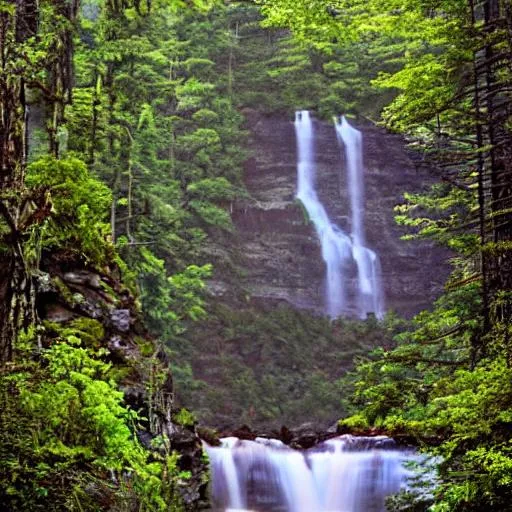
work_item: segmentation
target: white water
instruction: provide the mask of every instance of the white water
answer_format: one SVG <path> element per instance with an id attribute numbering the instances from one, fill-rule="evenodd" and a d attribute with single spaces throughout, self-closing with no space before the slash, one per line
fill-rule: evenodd
<path id="1" fill-rule="evenodd" d="M 326 280 L 326 305 L 327 313 L 330 317 L 334 318 L 346 312 L 346 295 L 344 270 L 351 260 L 352 246 L 350 238 L 330 220 L 316 193 L 314 182 L 315 176 L 315 161 L 313 123 L 308 111 L 296 112 L 295 126 L 297 141 L 297 154 L 298 184 L 297 197 L 303 204 L 315 228 L 321 243 L 322 257 L 327 267 Z"/>
<path id="2" fill-rule="evenodd" d="M 380 261 L 376 253 L 366 247 L 364 224 L 364 185 L 363 176 L 364 172 L 362 150 L 362 133 L 351 126 L 343 115 L 340 121 L 336 121 L 336 131 L 340 144 L 344 144 L 347 164 L 349 192 L 351 211 L 351 232 L 353 244 L 352 253 L 357 266 L 358 274 L 358 296 L 357 300 L 358 314 L 361 318 L 365 318 L 368 312 L 374 312 L 377 317 L 382 319 L 384 312 L 382 294 Z"/>
<path id="3" fill-rule="evenodd" d="M 278 441 L 259 440 L 247 441 L 225 438 L 221 447 L 211 447 L 205 444 L 210 460 L 212 472 L 214 511 L 258 511 L 315 512 L 383 512 L 385 508 L 385 497 L 405 487 L 411 474 L 403 465 L 405 461 L 418 459 L 412 451 L 396 449 L 392 440 L 384 437 L 368 438 L 357 438 L 350 436 L 342 436 L 323 443 L 308 451 L 292 450 Z"/>
<path id="4" fill-rule="evenodd" d="M 295 118 L 295 127 L 297 142 L 297 165 L 298 177 L 297 198 L 301 200 L 315 228 L 321 244 L 322 257 L 326 265 L 326 312 L 332 318 L 349 313 L 354 307 L 347 303 L 347 282 L 346 271 L 354 261 L 357 268 L 356 310 L 359 317 L 366 318 L 368 313 L 374 313 L 378 318 L 382 318 L 384 313 L 381 284 L 379 259 L 375 252 L 365 247 L 363 175 L 361 133 L 349 125 L 344 117 L 341 123 L 336 123 L 336 131 L 340 140 L 346 147 L 352 227 L 352 232 L 350 237 L 330 220 L 324 207 L 319 199 L 315 189 L 315 147 L 313 123 L 309 111 L 298 111 Z"/>

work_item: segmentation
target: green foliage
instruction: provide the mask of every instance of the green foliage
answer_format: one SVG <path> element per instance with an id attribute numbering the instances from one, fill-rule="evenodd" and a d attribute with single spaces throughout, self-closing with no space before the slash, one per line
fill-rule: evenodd
<path id="1" fill-rule="evenodd" d="M 90 175 L 85 164 L 76 158 L 69 158 L 61 160 L 46 157 L 31 164 L 28 170 L 27 183 L 28 187 L 48 189 L 50 193 L 53 206 L 51 215 L 40 230 L 40 244 L 43 250 L 62 250 L 71 253 L 91 266 L 102 267 L 110 258 L 114 249 L 109 241 L 110 227 L 105 221 L 106 216 L 112 200 L 111 192 L 108 187 Z"/>
<path id="2" fill-rule="evenodd" d="M 76 101 L 68 110 L 70 149 L 79 153 L 112 189 L 114 203 L 111 209 L 112 236 L 126 265 L 135 272 L 141 293 L 142 306 L 153 331 L 165 339 L 183 329 L 182 319 L 201 316 L 201 285 L 190 278 L 188 267 L 205 263 L 200 257 L 201 246 L 209 234 L 222 230 L 231 231 L 233 227 L 227 207 L 241 192 L 241 168 L 246 152 L 240 147 L 245 135 L 240 129 L 242 118 L 223 88 L 227 70 L 226 64 L 220 56 L 225 45 L 226 23 L 223 6 L 214 11 L 177 10 L 167 2 L 153 2 L 151 10 L 140 17 L 130 9 L 118 11 L 112 7 L 99 10 L 97 19 L 82 18 L 81 37 L 76 56 L 77 84 L 74 90 Z M 180 275 L 188 279 L 189 289 L 186 294 L 183 282 L 176 288 Z M 197 292 L 196 304 L 190 297 Z"/>
<path id="3" fill-rule="evenodd" d="M 64 261 L 100 268 L 117 261 L 133 290 L 138 287 L 148 325 L 170 345 L 180 397 L 195 407 L 201 420 L 222 424 L 237 418 L 255 425 L 276 426 L 301 422 L 310 415 L 318 422 L 329 422 L 344 410 L 354 413 L 341 424 L 357 431 L 375 427 L 413 436 L 421 443 L 437 445 L 442 480 L 431 511 L 505 510 L 510 507 L 512 463 L 510 457 L 512 329 L 504 313 L 511 301 L 510 290 L 500 289 L 487 305 L 481 275 L 485 256 L 506 263 L 511 241 L 495 237 L 487 244 L 483 238 L 489 224 L 494 231 L 511 209 L 477 206 L 480 176 L 492 183 L 493 193 L 483 192 L 495 201 L 495 177 L 481 174 L 497 148 L 478 140 L 478 133 L 493 110 L 492 98 L 510 78 L 507 66 L 475 76 L 478 55 L 497 49 L 508 56 L 506 41 L 495 45 L 496 33 L 510 35 L 504 30 L 482 30 L 468 3 L 445 0 L 437 2 L 390 0 L 259 0 L 257 4 L 229 2 L 210 10 L 213 1 L 192 0 L 198 10 L 184 9 L 181 0 L 104 2 L 87 0 L 77 39 L 74 104 L 66 105 L 62 124 L 50 119 L 48 133 L 57 139 L 64 159 L 40 158 L 31 164 L 26 182 L 31 191 L 47 191 L 54 206 L 50 216 L 32 227 L 22 251 L 31 269 L 50 251 Z M 241 171 L 245 157 L 242 112 L 289 113 L 298 108 L 314 109 L 324 119 L 343 112 L 376 117 L 384 105 L 383 119 L 388 127 L 408 134 L 424 159 L 445 169 L 445 181 L 424 194 L 406 194 L 396 211 L 398 223 L 411 230 L 404 238 L 429 237 L 454 250 L 454 273 L 433 312 L 423 311 L 409 327 L 389 317 L 385 323 L 324 320 L 283 308 L 268 313 L 204 303 L 205 281 L 211 274 L 205 241 L 213 234 L 226 240 L 233 228 L 228 207 L 244 194 Z M 175 486 L 191 474 L 178 471 L 176 455 L 154 451 L 151 460 L 133 435 L 139 416 L 125 406 L 114 381 L 131 372 L 128 367 L 113 369 L 102 346 L 106 331 L 96 320 L 80 318 L 63 325 L 45 322 L 43 331 L 32 328 L 17 341 L 16 363 L 0 372 L 0 501 L 12 510 L 176 510 Z M 28 101 L 36 103 L 54 74 L 69 21 L 57 12 L 58 2 L 41 1 L 41 35 L 13 46 L 4 70 L 8 81 L 21 73 L 27 80 Z M 84 298 L 57 278 L 52 281 L 66 305 L 74 307 Z M 184 408 L 174 416 L 177 422 L 190 428 L 196 419 Z M 154 357 L 154 345 L 140 337 L 137 341 L 142 356 Z M 31 160 L 41 154 L 44 136 L 32 137 Z M 165 379 L 159 369 L 146 384 L 153 392 Z M 474 86 L 488 86 L 486 104 L 479 106 Z M 394 506 L 420 510 L 408 495 Z M 42 331 L 52 340 L 48 347 L 34 346 Z M 348 378 L 342 379 L 355 355 L 358 367 Z M 0 9 L 12 17 L 14 4 L 1 2 Z M 490 139 L 494 128 L 489 125 L 482 135 Z M 0 234 L 10 233 L 0 220 Z M 191 322 L 205 321 L 192 331 Z"/>
<path id="4" fill-rule="evenodd" d="M 353 415 L 340 421 L 343 426 L 357 430 L 379 427 L 393 434 L 406 434 L 415 437 L 420 443 L 435 446 L 429 450 L 442 457 L 439 471 L 443 482 L 436 491 L 433 511 L 479 510 L 490 502 L 499 510 L 505 509 L 510 499 L 510 470 L 512 462 L 509 446 L 509 435 L 511 392 L 511 372 L 502 355 L 482 359 L 474 368 L 470 368 L 473 338 L 482 336 L 482 319 L 480 315 L 479 283 L 467 283 L 445 294 L 437 303 L 434 312 L 423 312 L 415 318 L 416 329 L 397 335 L 397 346 L 391 350 L 379 349 L 368 358 L 360 359 L 355 372 L 344 383 L 353 387 L 353 394 L 350 399 Z M 489 348 L 497 342 L 497 333 L 487 339 Z M 496 347 L 496 355 L 504 350 Z"/>
<path id="5" fill-rule="evenodd" d="M 197 197 L 200 199 L 209 199 L 218 200 L 233 199 L 235 194 L 233 187 L 227 179 L 223 177 L 219 177 L 217 178 L 207 178 L 190 184 L 187 188 L 187 192 L 193 197 Z"/>
<path id="6" fill-rule="evenodd" d="M 382 61 L 376 75 L 366 74 L 373 86 L 384 90 L 389 100 L 381 116 L 388 127 L 408 135 L 413 149 L 421 153 L 421 160 L 442 176 L 444 183 L 435 185 L 427 194 L 405 195 L 405 203 L 397 207 L 397 222 L 412 229 L 404 238 L 429 237 L 454 250 L 454 272 L 433 312 L 424 311 L 414 320 L 414 329 L 398 335 L 395 348 L 383 347 L 359 361 L 356 371 L 344 385 L 353 385 L 352 416 L 341 421 L 348 428 L 380 427 L 391 433 L 406 433 L 426 444 L 436 444 L 435 452 L 444 457 L 440 467 L 441 483 L 430 511 L 510 510 L 510 353 L 510 292 L 505 270 L 498 269 L 507 259 L 510 230 L 504 231 L 509 204 L 497 199 L 501 169 L 499 145 L 510 145 L 509 97 L 510 73 L 499 70 L 488 59 L 503 52 L 510 53 L 510 37 L 495 27 L 509 22 L 510 14 L 497 2 L 486 2 L 482 16 L 473 2 L 378 1 L 260 0 L 267 24 L 291 29 L 296 39 L 328 56 L 349 49 L 363 64 L 368 54 L 375 68 L 380 55 Z M 345 98 L 348 72 L 334 60 L 322 64 L 325 74 L 342 77 L 336 92 Z M 425 510 L 429 504 L 410 503 L 410 496 L 394 502 L 395 510 Z M 325 100 L 328 105 L 336 105 L 336 93 Z"/>
<path id="7" fill-rule="evenodd" d="M 332 324 L 326 319 L 283 307 L 269 313 L 247 308 L 229 308 L 220 304 L 208 306 L 208 318 L 188 331 L 184 338 L 175 338 L 170 345 L 173 355 L 173 374 L 179 400 L 193 409 L 201 423 L 221 427 L 227 424 L 246 422 L 252 426 L 279 428 L 283 424 L 294 426 L 308 420 L 328 427 L 335 421 L 342 406 L 341 397 L 344 393 L 340 379 L 352 365 L 352 359 L 357 353 L 362 355 L 380 343 L 385 343 L 399 326 L 390 316 L 385 326 L 371 321 L 361 322 L 342 320 Z"/>
<path id="8" fill-rule="evenodd" d="M 0 389 L 3 405 L 0 415 L 0 494 L 3 506 L 11 510 L 104 510 L 104 500 L 121 504 L 137 503 L 138 510 L 177 510 L 176 496 L 171 492 L 178 473 L 175 459 L 149 463 L 149 455 L 132 433 L 139 416 L 123 404 L 123 393 L 117 390 L 115 382 L 110 378 L 112 367 L 110 363 L 105 362 L 106 350 L 85 348 L 75 333 L 102 334 L 101 328 L 92 321 L 82 320 L 67 328 L 60 329 L 60 334 L 42 354 L 43 364 L 20 357 L 15 367 L 0 376 Z M 26 347 L 31 335 L 22 339 L 19 348 Z"/>
<path id="9" fill-rule="evenodd" d="M 407 49 L 407 41 L 400 32 L 387 30 L 382 18 L 393 17 L 377 14 L 380 6 L 365 2 L 340 2 L 334 4 L 320 0 L 313 2 L 305 1 L 291 2 L 287 0 L 271 1 L 262 0 L 263 25 L 267 28 L 271 27 L 288 28 L 292 31 L 291 39 L 287 34 L 281 45 L 273 44 L 274 50 L 268 62 L 269 74 L 278 86 L 277 94 L 283 97 L 287 110 L 292 111 L 299 107 L 315 109 L 322 118 L 330 119 L 335 115 L 349 113 L 377 119 L 382 109 L 396 94 L 395 90 L 383 91 L 378 89 L 378 82 L 372 83 L 381 74 L 391 74 L 399 69 Z M 375 21 L 369 14 L 375 12 Z M 284 32 L 275 31 L 282 37 Z"/>
<path id="10" fill-rule="evenodd" d="M 57 323 L 48 322 L 44 322 L 44 326 L 46 330 L 54 335 L 67 339 L 72 336 L 80 339 L 86 348 L 100 348 L 101 345 L 104 339 L 105 331 L 104 326 L 97 320 L 91 318 L 82 317 L 71 320 L 67 325 L 61 325 Z"/>
<path id="11" fill-rule="evenodd" d="M 152 252 L 143 247 L 140 250 L 141 259 L 136 264 L 135 269 L 142 284 L 141 289 L 141 298 L 146 309 L 146 314 L 149 327 L 155 332 L 166 338 L 182 333 L 184 329 L 184 320 L 197 320 L 205 316 L 203 304 L 204 279 L 211 275 L 211 265 L 205 265 L 201 267 L 194 265 L 187 266 L 182 272 L 167 276 L 165 270 L 164 261 L 155 257 Z"/>
<path id="12" fill-rule="evenodd" d="M 182 407 L 173 417 L 174 421 L 181 425 L 185 427 L 191 427 L 195 425 L 196 419 L 194 415 L 188 410 Z"/>
<path id="13" fill-rule="evenodd" d="M 437 184 L 432 186 L 428 193 L 422 194 L 416 194 L 404 193 L 405 202 L 395 207 L 397 223 L 414 229 L 417 233 L 404 235 L 403 239 L 426 238 L 431 238 L 444 245 L 457 253 L 468 256 L 479 250 L 478 243 L 478 236 L 474 232 L 455 229 L 459 226 L 471 222 L 475 197 L 474 190 L 467 190 L 454 187 L 447 184 Z"/>

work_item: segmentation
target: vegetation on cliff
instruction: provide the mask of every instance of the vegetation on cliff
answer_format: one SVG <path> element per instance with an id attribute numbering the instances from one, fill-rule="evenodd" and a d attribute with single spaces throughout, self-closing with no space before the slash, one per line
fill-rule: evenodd
<path id="1" fill-rule="evenodd" d="M 186 231 L 182 245 L 193 245 L 202 237 L 200 224 L 228 223 L 224 210 L 213 204 L 233 193 L 225 177 L 206 180 L 192 166 L 191 178 L 170 179 L 164 170 L 158 178 L 157 118 L 141 93 L 127 85 L 137 103 L 122 95 L 123 65 L 138 73 L 149 73 L 152 64 L 168 72 L 168 56 L 155 54 L 137 68 L 131 43 L 157 44 L 147 27 L 167 29 L 176 5 L 133 2 L 13 2 L 0 2 L 2 135 L 0 186 L 0 387 L 2 394 L 0 449 L 0 500 L 5 510 L 193 510 L 205 504 L 207 479 L 200 441 L 186 412 L 175 407 L 168 356 L 143 325 L 138 295 L 153 306 L 147 321 L 161 321 L 175 333 L 184 317 L 196 318 L 204 314 L 198 291 L 209 267 L 184 266 L 170 278 L 157 252 L 174 245 Z M 207 166 L 212 151 L 224 141 L 215 131 L 196 127 L 199 132 L 187 144 L 205 147 L 203 155 L 196 146 L 193 153 Z M 169 233 L 173 240 L 156 233 L 142 241 L 144 229 L 167 228 L 158 221 L 185 227 Z M 155 174 L 141 188 L 136 180 L 151 169 Z M 237 121 L 235 114 L 222 120 L 226 125 Z M 154 90 L 145 92 L 151 98 L 159 80 L 155 73 Z M 182 201 L 192 205 L 183 216 Z M 118 208 L 126 218 L 119 224 Z"/>
<path id="2" fill-rule="evenodd" d="M 177 398 L 192 408 L 204 424 L 226 431 L 244 424 L 260 430 L 277 431 L 283 426 L 297 427 L 307 422 L 321 430 L 333 426 L 342 412 L 341 401 L 346 398 L 346 387 L 341 379 L 353 366 L 353 358 L 365 355 L 381 344 L 391 345 L 393 337 L 405 323 L 391 315 L 381 324 L 371 317 L 366 321 L 339 319 L 333 322 L 326 318 L 282 304 L 272 309 L 245 306 L 237 310 L 232 305 L 216 304 L 208 307 L 208 320 L 193 328 L 177 343 L 173 359 L 173 372 L 177 385 Z"/>

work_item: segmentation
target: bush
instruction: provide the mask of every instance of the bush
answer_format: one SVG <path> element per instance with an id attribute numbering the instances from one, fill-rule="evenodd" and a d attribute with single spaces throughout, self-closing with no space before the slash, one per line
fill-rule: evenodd
<path id="1" fill-rule="evenodd" d="M 52 203 L 52 214 L 40 230 L 42 249 L 50 249 L 70 252 L 92 266 L 100 267 L 112 258 L 113 247 L 110 241 L 110 225 L 105 221 L 112 201 L 112 194 L 108 187 L 89 174 L 86 165 L 80 160 L 76 158 L 57 160 L 51 157 L 45 157 L 31 164 L 28 169 L 27 186 L 34 188 L 45 188 L 50 191 Z"/>

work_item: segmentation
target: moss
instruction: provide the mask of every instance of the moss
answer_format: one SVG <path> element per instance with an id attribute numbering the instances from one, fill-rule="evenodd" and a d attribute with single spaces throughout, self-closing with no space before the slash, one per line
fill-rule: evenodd
<path id="1" fill-rule="evenodd" d="M 118 305 L 119 301 L 117 294 L 113 288 L 104 281 L 100 279 L 100 285 L 101 289 L 105 292 L 110 300 L 111 304 Z"/>
<path id="2" fill-rule="evenodd" d="M 338 422 L 338 427 L 342 429 L 347 429 L 352 432 L 365 431 L 369 430 L 370 426 L 367 419 L 364 415 L 360 414 L 356 414 L 347 418 L 341 419 Z"/>
<path id="3" fill-rule="evenodd" d="M 192 427 L 196 424 L 196 419 L 194 415 L 188 410 L 182 407 L 174 416 L 174 421 L 180 425 L 186 427 Z"/>
<path id="4" fill-rule="evenodd" d="M 85 163 L 76 158 L 67 158 L 59 160 L 47 156 L 29 164 L 26 181 L 28 186 L 33 188 L 44 187 L 51 191 L 53 210 L 41 235 L 40 246 L 46 250 L 65 249 L 90 267 L 99 269 L 112 260 L 114 253 L 113 245 L 109 241 L 110 226 L 105 220 L 112 201 L 111 191 L 105 184 L 90 174 Z"/>
<path id="5" fill-rule="evenodd" d="M 128 365 L 120 366 L 122 365 L 118 365 L 111 368 L 109 373 L 109 377 L 110 377 L 116 382 L 124 382 L 128 380 L 131 376 L 136 374 L 135 369 Z"/>
<path id="6" fill-rule="evenodd" d="M 102 344 L 105 334 L 103 325 L 97 320 L 90 318 L 82 317 L 70 321 L 69 323 L 65 324 L 54 322 L 44 321 L 43 326 L 45 330 L 50 336 L 67 339 L 71 336 L 79 338 L 85 347 L 94 348 L 99 348 Z"/>
<path id="7" fill-rule="evenodd" d="M 153 341 L 145 339 L 145 338 L 138 336 L 136 336 L 134 340 L 139 349 L 140 353 L 143 357 L 148 357 L 152 356 L 155 352 L 155 346 L 153 342 Z"/>
<path id="8" fill-rule="evenodd" d="M 58 291 L 60 296 L 69 306 L 74 307 L 76 304 L 73 294 L 69 288 L 59 276 L 56 276 L 51 280 Z"/>
<path id="9" fill-rule="evenodd" d="M 97 320 L 83 317 L 71 321 L 69 329 L 76 331 L 76 335 L 79 336 L 86 345 L 99 345 L 105 336 L 104 326 Z"/>
<path id="10" fill-rule="evenodd" d="M 301 200 L 297 198 L 296 200 L 295 198 L 294 204 L 298 206 L 302 214 L 303 220 L 303 224 L 307 226 L 311 223 L 311 222 L 308 211 Z"/>

